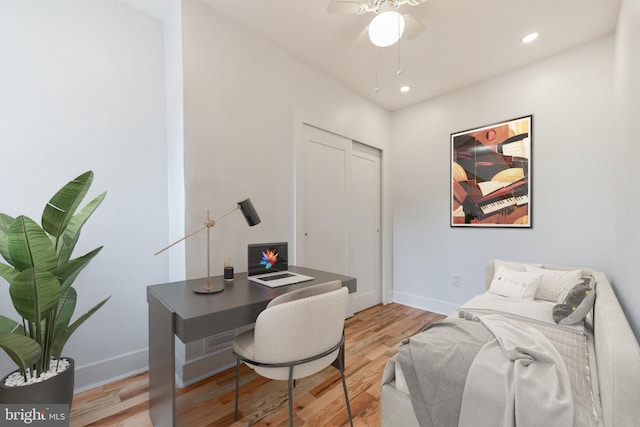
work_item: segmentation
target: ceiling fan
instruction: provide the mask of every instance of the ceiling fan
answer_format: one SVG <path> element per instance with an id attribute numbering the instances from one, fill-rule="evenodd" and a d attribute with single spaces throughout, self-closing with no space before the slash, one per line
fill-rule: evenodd
<path id="1" fill-rule="evenodd" d="M 418 36 L 425 28 L 423 24 L 408 14 L 400 14 L 398 11 L 399 7 L 404 5 L 415 6 L 420 5 L 428 0 L 369 0 L 365 1 L 349 0 L 332 0 L 327 7 L 328 13 L 341 14 L 348 14 L 359 15 L 371 12 L 375 13 L 376 15 L 365 30 L 368 34 L 370 39 L 373 44 L 379 47 L 384 47 L 393 45 L 404 35 L 407 39 L 411 40 Z"/>

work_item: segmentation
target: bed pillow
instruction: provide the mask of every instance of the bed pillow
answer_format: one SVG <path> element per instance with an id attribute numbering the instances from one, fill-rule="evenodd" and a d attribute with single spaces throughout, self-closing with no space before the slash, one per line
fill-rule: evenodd
<path id="1" fill-rule="evenodd" d="M 542 274 L 523 271 L 521 272 L 512 270 L 500 265 L 497 269 L 488 291 L 491 293 L 511 298 L 524 299 L 533 299 L 540 282 L 542 278 Z"/>
<path id="2" fill-rule="evenodd" d="M 563 325 L 568 325 L 577 323 L 583 320 L 592 309 L 595 299 L 595 290 L 590 287 L 583 281 L 572 287 L 567 294 L 563 302 L 554 306 L 552 313 L 553 318 L 556 323 Z"/>
<path id="3" fill-rule="evenodd" d="M 569 289 L 578 282 L 582 275 L 582 270 L 552 270 L 534 267 L 527 265 L 525 270 L 529 272 L 542 274 L 542 278 L 538 287 L 535 297 L 537 299 L 541 299 L 553 302 L 557 302 L 566 290 Z"/>
<path id="4" fill-rule="evenodd" d="M 525 263 L 510 261 L 506 261 L 495 259 L 494 262 L 495 270 L 502 266 L 511 270 L 523 272 L 527 271 L 525 270 L 527 265 L 535 267 L 542 267 L 542 264 L 533 264 Z"/>

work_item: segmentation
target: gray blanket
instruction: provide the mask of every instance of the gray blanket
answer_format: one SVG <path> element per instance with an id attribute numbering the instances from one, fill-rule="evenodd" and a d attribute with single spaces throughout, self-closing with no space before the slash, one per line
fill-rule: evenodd
<path id="1" fill-rule="evenodd" d="M 485 323 L 461 319 L 447 319 L 431 326 L 423 332 L 416 335 L 403 344 L 385 368 L 383 383 L 388 382 L 393 376 L 395 362 L 400 366 L 409 391 L 416 416 L 422 427 L 477 426 L 571 426 L 573 417 L 572 396 L 564 364 L 551 344 L 537 331 L 524 325 L 515 327 L 501 316 L 493 315 Z"/>
<path id="2" fill-rule="evenodd" d="M 418 421 L 422 427 L 433 427 L 454 426 L 458 425 L 458 419 L 467 372 L 476 354 L 493 336 L 482 324 L 462 319 L 448 319 L 432 325 L 425 331 L 413 337 L 405 344 L 401 346 L 392 363 L 399 363 L 407 384 Z"/>

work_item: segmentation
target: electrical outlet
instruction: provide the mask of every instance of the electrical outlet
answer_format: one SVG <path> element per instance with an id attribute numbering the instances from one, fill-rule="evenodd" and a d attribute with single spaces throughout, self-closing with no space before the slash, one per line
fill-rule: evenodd
<path id="1" fill-rule="evenodd" d="M 455 286 L 461 286 L 461 274 L 453 274 L 452 277 L 452 285 Z"/>

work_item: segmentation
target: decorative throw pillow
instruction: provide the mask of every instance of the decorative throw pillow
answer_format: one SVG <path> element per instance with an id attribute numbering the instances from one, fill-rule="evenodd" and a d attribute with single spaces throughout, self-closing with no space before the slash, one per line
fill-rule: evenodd
<path id="1" fill-rule="evenodd" d="M 591 288 L 582 282 L 570 289 L 563 303 L 555 305 L 552 311 L 552 315 L 555 322 L 562 325 L 566 325 L 578 323 L 584 319 L 590 311 L 593 306 L 595 299 L 595 290 Z"/>
<path id="2" fill-rule="evenodd" d="M 488 292 L 512 298 L 525 299 L 533 299 L 542 277 L 540 273 L 522 272 L 511 270 L 503 266 L 499 266 L 490 285 Z"/>
<path id="3" fill-rule="evenodd" d="M 572 285 L 567 287 L 560 296 L 557 301 L 557 304 L 563 304 L 566 298 L 568 293 L 572 290 L 573 286 L 581 283 L 591 288 L 591 289 L 595 289 L 596 281 L 594 275 L 588 275 L 590 276 L 585 276 L 581 278 L 575 283 Z"/>
<path id="4" fill-rule="evenodd" d="M 582 270 L 552 270 L 539 268 L 527 265 L 525 270 L 528 272 L 539 273 L 543 275 L 535 296 L 536 299 L 541 299 L 553 302 L 557 302 L 560 297 L 566 290 L 571 288 L 582 277 Z"/>

